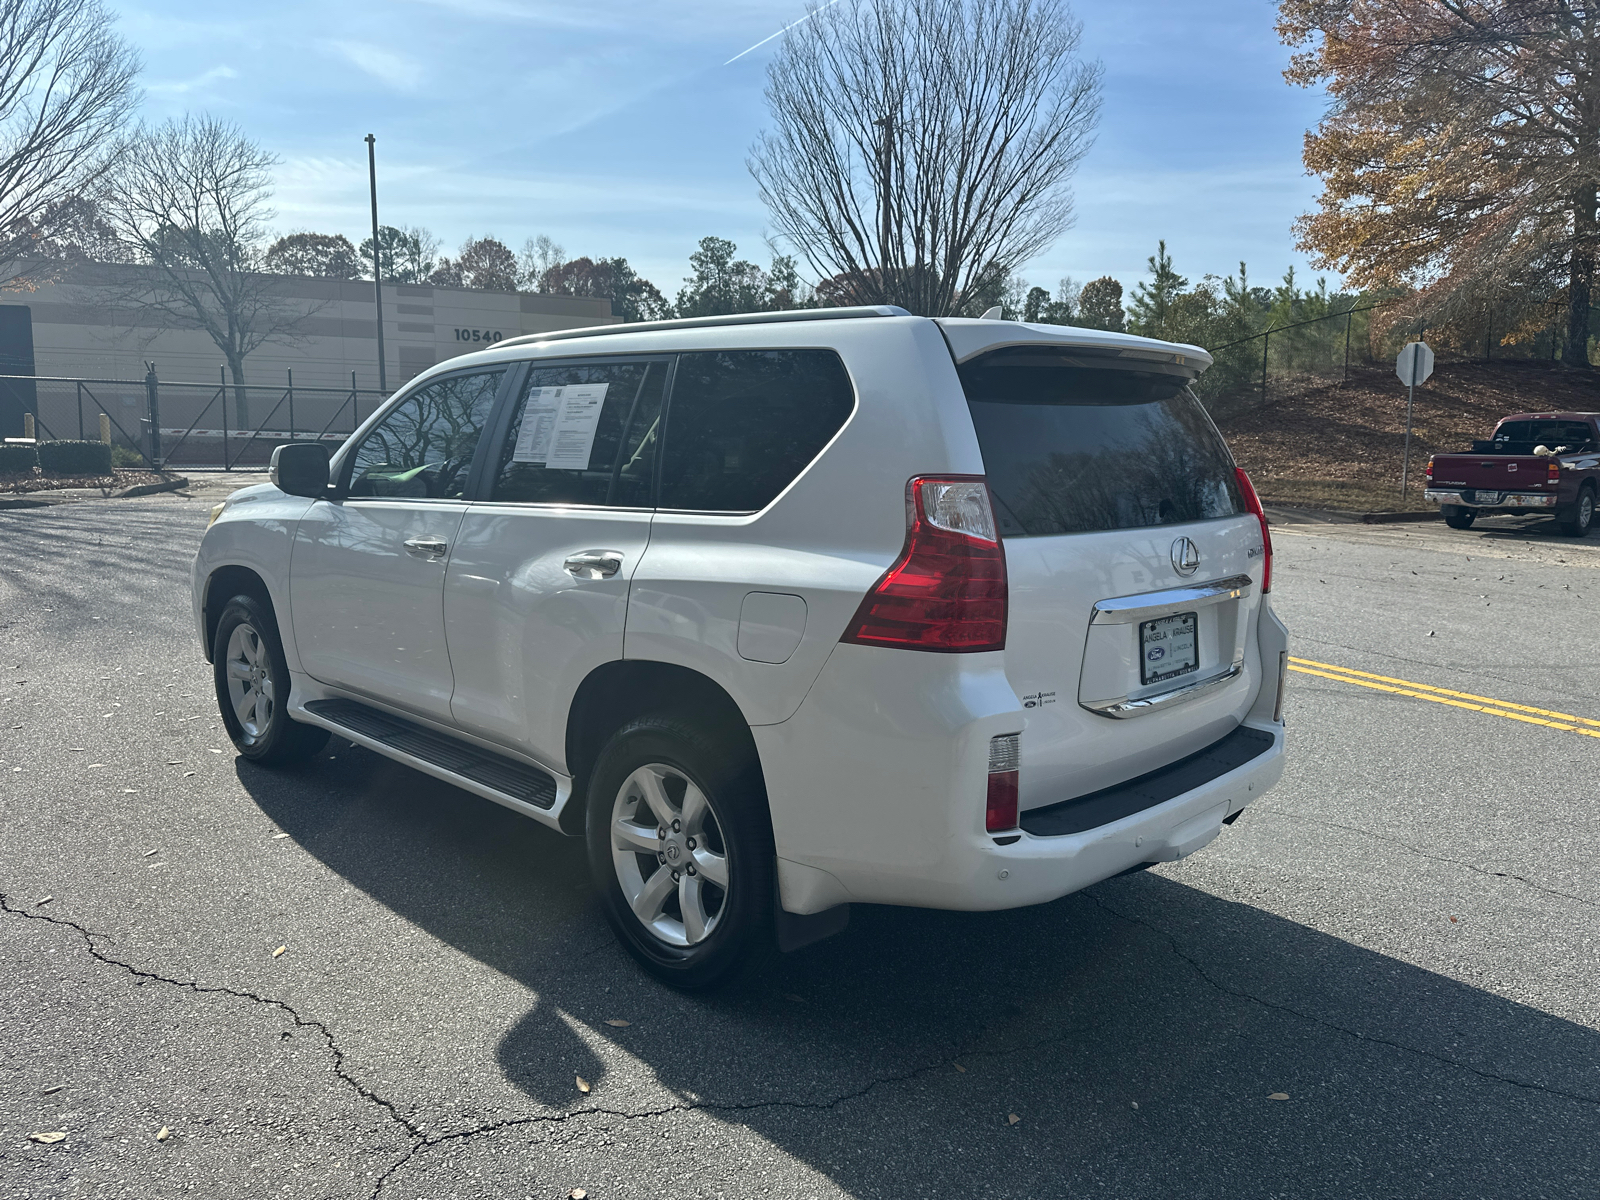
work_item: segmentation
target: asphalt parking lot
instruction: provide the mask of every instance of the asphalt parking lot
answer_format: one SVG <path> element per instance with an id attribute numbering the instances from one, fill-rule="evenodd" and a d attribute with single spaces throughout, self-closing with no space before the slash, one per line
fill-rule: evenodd
<path id="1" fill-rule="evenodd" d="M 1595 671 L 1600 535 L 1580 544 L 1515 520 L 1475 527 L 1279 525 L 1275 600 L 1294 635 L 1286 780 L 1203 852 L 1035 909 L 977 915 L 857 907 L 848 931 L 718 995 L 683 997 L 652 983 L 615 946 L 586 890 L 581 847 L 512 814 L 337 740 L 310 769 L 277 775 L 236 760 L 221 727 L 192 625 L 187 573 L 209 501 L 168 496 L 0 513 L 0 1016 L 0 1196 L 445 1197 L 928 1197 L 1577 1197 L 1600 1189 L 1600 936 L 1600 708 Z"/>

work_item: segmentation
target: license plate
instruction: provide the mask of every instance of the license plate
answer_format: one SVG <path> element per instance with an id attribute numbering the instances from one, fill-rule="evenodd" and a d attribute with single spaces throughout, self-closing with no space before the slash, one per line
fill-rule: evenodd
<path id="1" fill-rule="evenodd" d="M 1501 503 L 1504 498 L 1503 493 L 1496 491 L 1476 490 L 1473 494 L 1473 503 L 1484 505 L 1496 505 Z"/>
<path id="2" fill-rule="evenodd" d="M 1197 614 L 1189 612 L 1140 623 L 1141 679 L 1145 686 L 1194 672 L 1198 666 L 1197 637 Z"/>

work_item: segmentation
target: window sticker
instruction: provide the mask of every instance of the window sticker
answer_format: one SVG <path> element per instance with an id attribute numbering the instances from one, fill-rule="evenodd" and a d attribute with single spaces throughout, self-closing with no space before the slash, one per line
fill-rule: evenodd
<path id="1" fill-rule="evenodd" d="M 597 427 L 609 384 L 588 384 L 530 388 L 512 461 L 545 466 L 550 469 L 587 470 Z"/>

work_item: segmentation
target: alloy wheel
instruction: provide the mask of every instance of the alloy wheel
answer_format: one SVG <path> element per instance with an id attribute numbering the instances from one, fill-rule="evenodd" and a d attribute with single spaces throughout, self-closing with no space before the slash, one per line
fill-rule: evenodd
<path id="1" fill-rule="evenodd" d="M 250 624 L 241 622 L 231 631 L 225 657 L 228 697 L 247 743 L 253 744 L 265 736 L 271 725 L 275 712 L 275 687 L 267 648 L 258 632 Z"/>
<path id="2" fill-rule="evenodd" d="M 727 907 L 729 891 L 729 862 L 721 828 L 706 796 L 680 769 L 654 762 L 637 768 L 623 783 L 613 804 L 610 837 L 615 874 L 625 899 L 636 918 L 659 940 L 674 947 L 690 947 L 704 941 L 721 922 Z"/>

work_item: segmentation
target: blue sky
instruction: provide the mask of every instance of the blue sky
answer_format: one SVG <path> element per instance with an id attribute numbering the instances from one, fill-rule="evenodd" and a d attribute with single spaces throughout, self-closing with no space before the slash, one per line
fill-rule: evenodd
<path id="1" fill-rule="evenodd" d="M 199 110 L 230 118 L 281 157 L 275 201 L 278 227 L 360 235 L 369 226 L 364 134 L 378 136 L 380 203 L 384 223 L 428 226 L 451 251 L 467 236 L 492 233 L 517 249 L 528 236 L 546 232 L 572 255 L 623 256 L 671 296 L 698 238 L 711 233 L 736 240 L 742 254 L 765 264 L 770 227 L 743 159 L 767 119 L 761 88 L 774 41 L 730 64 L 726 61 L 805 12 L 805 0 L 278 0 L 272 4 L 154 2 L 119 6 L 119 27 L 144 57 L 145 116 L 154 119 Z M 1274 38 L 1271 0 L 1077 0 L 1085 52 L 1106 64 L 1104 111 L 1098 139 L 1076 179 L 1078 224 L 1023 272 L 1035 284 L 1112 274 L 1131 286 L 1162 236 L 1184 275 L 1227 274 L 1247 259 L 1253 282 L 1274 282 L 1290 264 L 1311 278 L 1289 228 L 1317 194 L 1300 161 L 1302 134 L 1318 118 L 1323 99 L 1281 80 L 1287 52 Z"/>

